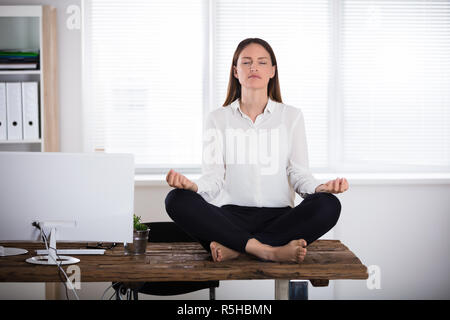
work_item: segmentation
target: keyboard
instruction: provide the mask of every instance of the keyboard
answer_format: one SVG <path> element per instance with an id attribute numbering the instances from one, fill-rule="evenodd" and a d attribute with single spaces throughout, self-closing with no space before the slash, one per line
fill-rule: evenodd
<path id="1" fill-rule="evenodd" d="M 103 255 L 105 251 L 105 249 L 57 249 L 57 254 L 60 255 Z M 43 249 L 45 250 L 36 250 L 37 255 L 48 255 L 48 250 Z"/>

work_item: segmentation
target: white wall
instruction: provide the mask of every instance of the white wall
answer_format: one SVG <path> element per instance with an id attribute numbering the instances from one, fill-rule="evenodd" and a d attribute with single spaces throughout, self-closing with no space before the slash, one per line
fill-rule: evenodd
<path id="1" fill-rule="evenodd" d="M 404 184 L 386 185 L 358 185 L 340 196 L 343 207 L 343 213 L 335 229 L 335 236 L 350 248 L 367 266 L 376 265 L 380 267 L 381 275 L 381 289 L 368 290 L 363 281 L 335 281 L 335 296 L 339 299 L 450 299 L 450 184 L 431 185 Z"/>
<path id="2" fill-rule="evenodd" d="M 335 298 L 340 299 L 450 299 L 450 293 L 450 220 L 450 183 L 422 184 L 417 182 L 401 184 L 369 184 L 350 180 L 350 188 L 346 193 L 338 195 L 343 207 L 340 220 L 334 230 L 325 236 L 340 240 L 352 250 L 366 266 L 375 265 L 379 266 L 381 271 L 381 289 L 368 290 L 365 280 L 347 280 L 330 281 L 330 286 L 326 288 L 313 288 L 309 284 L 309 299 Z M 18 0 L 10 1 L 0 0 L 0 5 L 39 4 L 51 4 L 58 9 L 58 21 L 60 101 L 61 152 L 82 152 L 81 65 L 81 30 L 70 30 L 66 28 L 66 8 L 71 4 L 80 5 L 80 0 L 43 1 L 31 0 Z M 274 299 L 274 280 L 252 280 L 250 281 L 222 281 L 216 295 L 218 299 Z M 135 201 L 135 212 L 147 221 L 169 221 L 164 209 L 164 198 L 171 188 L 156 186 L 142 186 L 136 188 Z M 45 297 L 43 284 L 0 284 L 0 299 L 41 299 Z M 83 299 L 98 299 L 109 284 L 101 283 L 83 283 L 79 296 Z M 188 299 L 207 299 L 209 293 L 204 290 L 199 292 L 178 297 Z"/>

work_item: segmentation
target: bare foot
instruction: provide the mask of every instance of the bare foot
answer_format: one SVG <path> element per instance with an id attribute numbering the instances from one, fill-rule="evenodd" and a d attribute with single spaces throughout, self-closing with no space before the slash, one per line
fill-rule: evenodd
<path id="1" fill-rule="evenodd" d="M 287 244 L 283 246 L 278 247 L 274 247 L 271 259 L 269 260 L 280 262 L 294 262 L 301 263 L 304 259 L 307 251 L 306 247 L 307 243 L 304 239 L 300 239 L 296 240 L 292 240 Z"/>
<path id="2" fill-rule="evenodd" d="M 301 263 L 304 259 L 307 251 L 306 247 L 307 243 L 304 239 L 292 240 L 287 244 L 283 246 L 274 247 L 260 242 L 254 238 L 248 240 L 245 248 L 247 253 L 254 255 L 261 259 L 265 260 L 281 262 L 292 262 Z"/>
<path id="3" fill-rule="evenodd" d="M 217 242 L 213 241 L 210 243 L 211 253 L 212 257 L 215 262 L 219 262 L 224 261 L 235 259 L 239 257 L 240 253 L 229 248 Z"/>

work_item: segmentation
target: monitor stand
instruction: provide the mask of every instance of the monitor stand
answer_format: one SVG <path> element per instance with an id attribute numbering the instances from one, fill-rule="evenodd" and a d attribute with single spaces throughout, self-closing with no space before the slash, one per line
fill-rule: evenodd
<path id="1" fill-rule="evenodd" d="M 80 262 L 80 260 L 76 258 L 68 256 L 58 255 L 56 253 L 56 225 L 53 225 L 51 229 L 50 236 L 49 246 L 48 251 L 48 255 L 36 256 L 26 259 L 26 262 L 33 264 L 44 265 L 65 265 L 74 264 Z"/>
<path id="2" fill-rule="evenodd" d="M 3 256 L 12 256 L 24 254 L 28 252 L 27 250 L 19 248 L 13 248 L 0 246 L 0 257 Z"/>

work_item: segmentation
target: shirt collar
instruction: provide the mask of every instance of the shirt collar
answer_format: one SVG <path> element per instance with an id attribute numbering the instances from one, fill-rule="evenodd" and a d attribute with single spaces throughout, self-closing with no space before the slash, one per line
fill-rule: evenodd
<path id="1" fill-rule="evenodd" d="M 264 113 L 268 112 L 273 113 L 275 106 L 276 102 L 272 100 L 269 97 L 268 102 L 264 110 Z M 232 108 L 234 114 L 238 108 L 240 113 L 243 114 L 242 110 L 240 108 L 239 98 L 238 98 L 230 104 L 231 109 Z"/>

